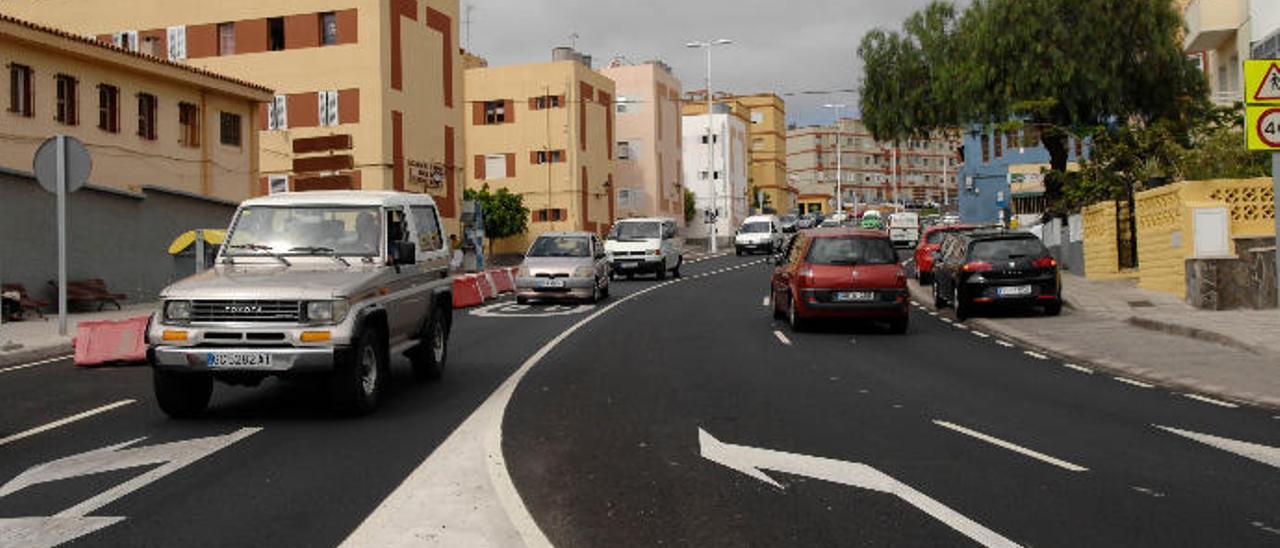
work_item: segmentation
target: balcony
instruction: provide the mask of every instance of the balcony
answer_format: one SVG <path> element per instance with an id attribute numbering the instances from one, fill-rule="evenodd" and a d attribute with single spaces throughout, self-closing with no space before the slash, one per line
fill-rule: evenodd
<path id="1" fill-rule="evenodd" d="M 1187 26 L 1187 33 L 1183 41 L 1185 52 L 1194 52 L 1216 50 L 1227 40 L 1233 38 L 1235 34 L 1248 20 L 1248 0 L 1193 0 L 1187 6 L 1183 15 Z"/>

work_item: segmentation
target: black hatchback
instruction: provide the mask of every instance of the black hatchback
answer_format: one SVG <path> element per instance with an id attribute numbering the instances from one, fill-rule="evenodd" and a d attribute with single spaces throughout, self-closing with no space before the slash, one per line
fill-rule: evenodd
<path id="1" fill-rule="evenodd" d="M 957 319 L 963 320 L 973 315 L 976 308 L 984 306 L 1041 307 L 1048 316 L 1060 315 L 1062 304 L 1061 279 L 1057 263 L 1040 239 L 1031 233 L 1003 230 L 987 230 L 945 235 L 934 266 L 934 297 L 937 308 L 954 307 Z"/>

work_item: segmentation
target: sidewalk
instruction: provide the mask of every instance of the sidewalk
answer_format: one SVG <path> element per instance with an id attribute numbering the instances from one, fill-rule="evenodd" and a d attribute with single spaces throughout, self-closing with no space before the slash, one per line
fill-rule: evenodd
<path id="1" fill-rule="evenodd" d="M 21 322 L 6 322 L 0 326 L 0 367 L 4 367 L 71 354 L 73 351 L 72 340 L 77 331 L 78 323 L 82 321 L 119 320 L 149 315 L 159 306 L 155 303 L 137 303 L 124 306 L 122 310 L 68 314 L 68 337 L 59 337 L 57 314 L 48 315 L 45 320 L 33 317 Z"/>
<path id="2" fill-rule="evenodd" d="M 1139 289 L 1129 281 L 1101 282 L 1064 274 L 1064 292 L 1068 305 L 1061 317 L 1044 317 L 1033 314 L 1000 314 L 966 321 L 970 327 L 1006 337 L 1065 360 L 1162 385 L 1214 395 L 1227 399 L 1280 409 L 1280 348 L 1272 338 L 1280 331 L 1280 311 L 1240 311 L 1212 312 L 1196 310 L 1175 297 Z M 913 296 L 920 303 L 933 307 L 930 288 L 922 288 L 913 279 L 910 283 Z"/>

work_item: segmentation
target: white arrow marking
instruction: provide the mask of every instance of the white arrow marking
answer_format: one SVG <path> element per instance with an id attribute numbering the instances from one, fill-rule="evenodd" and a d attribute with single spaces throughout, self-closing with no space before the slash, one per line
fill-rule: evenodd
<path id="1" fill-rule="evenodd" d="M 907 485 L 867 465 L 824 458 L 723 443 L 700 428 L 699 437 L 701 456 L 709 460 L 781 489 L 785 489 L 782 485 L 764 473 L 762 469 L 817 479 L 834 483 L 895 495 L 969 538 L 985 546 L 1016 547 L 1016 543 L 981 525 Z"/>
<path id="2" fill-rule="evenodd" d="M 1162 430 L 1226 451 L 1280 469 L 1280 448 L 1272 447 L 1254 443 L 1241 441 L 1158 425 L 1153 425 Z"/>
<path id="3" fill-rule="evenodd" d="M 53 516 L 0 519 L 0 546 L 19 546 L 37 547 L 55 546 L 124 520 L 124 517 L 87 517 L 93 512 L 141 488 L 261 430 L 261 428 L 243 428 L 230 434 L 127 449 L 145 437 L 67 457 L 32 467 L 0 487 L 0 499 L 34 485 L 82 476 L 159 464 L 156 468 L 111 488 Z"/>
<path id="4" fill-rule="evenodd" d="M 779 330 L 775 330 L 774 333 L 775 336 L 782 344 L 790 346 L 792 344 L 788 337 Z"/>

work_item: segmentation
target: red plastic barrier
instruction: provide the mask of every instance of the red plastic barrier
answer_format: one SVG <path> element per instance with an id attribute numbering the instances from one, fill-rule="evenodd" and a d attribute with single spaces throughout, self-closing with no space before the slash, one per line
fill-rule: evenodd
<path id="1" fill-rule="evenodd" d="M 514 283 L 514 279 L 509 269 L 498 269 L 490 272 L 491 277 L 498 292 L 501 293 L 509 293 L 515 291 Z"/>
<path id="2" fill-rule="evenodd" d="M 477 281 L 479 284 L 482 296 L 486 300 L 497 299 L 498 293 L 492 278 L 488 272 L 483 272 L 475 274 Z"/>
<path id="3" fill-rule="evenodd" d="M 459 275 L 454 278 L 453 283 L 453 307 L 456 309 L 466 308 L 479 305 L 483 303 L 483 297 L 478 283 L 474 275 Z"/>
<path id="4" fill-rule="evenodd" d="M 149 316 L 142 316 L 119 321 L 82 321 L 78 323 L 77 335 L 74 340 L 74 362 L 76 366 L 87 367 L 116 362 L 127 363 L 146 362 L 146 344 L 145 339 Z"/>

